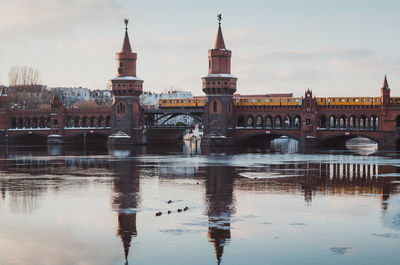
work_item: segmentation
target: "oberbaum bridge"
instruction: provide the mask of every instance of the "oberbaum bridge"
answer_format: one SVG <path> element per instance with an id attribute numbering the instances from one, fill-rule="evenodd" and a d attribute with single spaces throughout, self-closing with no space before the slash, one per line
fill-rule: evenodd
<path id="1" fill-rule="evenodd" d="M 102 141 L 115 146 L 122 146 L 154 143 L 183 132 L 193 126 L 166 126 L 161 122 L 180 115 L 190 115 L 203 129 L 201 146 L 230 146 L 244 144 L 266 144 L 278 137 L 285 136 L 295 139 L 299 142 L 299 148 L 310 148 L 320 146 L 345 146 L 346 141 L 355 137 L 365 137 L 377 143 L 379 149 L 391 149 L 396 148 L 400 138 L 400 98 L 390 97 L 390 89 L 385 75 L 380 97 L 333 97 L 323 98 L 315 97 L 310 90 L 305 91 L 304 97 L 298 98 L 291 97 L 249 96 L 235 97 L 237 78 L 231 74 L 231 51 L 226 49 L 221 28 L 221 17 L 219 16 L 219 25 L 214 47 L 208 51 L 208 74 L 202 78 L 202 86 L 205 97 L 201 98 L 174 100 L 159 100 L 159 108 L 151 109 L 140 105 L 139 97 L 143 91 L 143 80 L 136 76 L 137 53 L 132 53 L 127 27 L 129 20 L 125 20 L 125 35 L 121 51 L 116 54 L 117 76 L 110 80 L 113 103 L 111 108 L 91 109 L 80 109 L 66 108 L 57 96 L 53 98 L 50 109 L 7 109 L 7 95 L 3 89 L 0 96 L 0 144 L 36 143 L 59 144 L 77 142 L 85 144 Z"/>

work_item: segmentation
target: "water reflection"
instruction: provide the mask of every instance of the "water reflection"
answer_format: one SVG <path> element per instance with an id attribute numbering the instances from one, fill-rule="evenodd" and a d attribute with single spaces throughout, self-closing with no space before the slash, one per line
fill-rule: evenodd
<path id="1" fill-rule="evenodd" d="M 208 220 L 208 238 L 213 244 L 218 264 L 221 263 L 224 248 L 231 238 L 230 227 L 231 220 L 230 219 L 232 213 L 234 213 L 233 185 L 234 179 L 234 172 L 232 168 L 228 167 L 208 167 L 206 173 L 206 201 Z"/>
<path id="2" fill-rule="evenodd" d="M 382 223 L 387 229 L 400 230 L 400 207 L 399 192 L 400 160 L 397 153 L 371 156 L 361 156 L 348 152 L 324 152 L 319 154 L 307 155 L 289 151 L 291 144 L 285 143 L 281 149 L 253 150 L 201 150 L 196 142 L 185 145 L 161 149 L 153 146 L 119 150 L 76 151 L 62 147 L 55 149 L 9 149 L 1 152 L 0 171 L 1 211 L 6 220 L 14 218 L 17 212 L 24 219 L 48 206 L 45 202 L 56 200 L 59 195 L 71 192 L 71 196 L 86 194 L 82 199 L 90 201 L 94 190 L 104 187 L 111 192 L 98 195 L 107 197 L 108 205 L 97 205 L 109 209 L 112 214 L 113 223 L 109 226 L 103 224 L 119 241 L 118 251 L 114 251 L 107 261 L 94 258 L 92 264 L 120 264 L 123 255 L 125 263 L 158 251 L 169 257 L 183 254 L 164 242 L 164 246 L 168 251 L 152 249 L 153 241 L 166 239 L 155 231 L 177 231 L 178 220 L 189 215 L 199 220 L 206 219 L 201 225 L 206 230 L 198 239 L 179 226 L 181 239 L 196 247 L 206 235 L 214 250 L 213 262 L 232 264 L 240 243 L 232 241 L 236 238 L 234 231 L 264 231 L 266 227 L 259 227 L 247 219 L 242 227 L 236 222 L 241 213 L 239 205 L 253 196 L 258 196 L 254 206 L 265 203 L 265 207 L 272 207 L 264 201 L 273 196 L 279 196 L 278 202 L 289 203 L 292 195 L 309 209 L 314 207 L 329 208 L 331 203 L 344 198 L 354 211 L 360 211 L 360 201 L 369 200 L 370 207 L 377 206 L 381 208 L 380 218 L 365 216 L 377 227 Z M 154 219 L 154 213 L 161 202 L 153 196 L 159 193 L 164 184 L 177 196 L 184 197 L 194 205 L 192 212 L 174 216 L 164 213 L 162 218 Z M 367 231 L 368 234 L 376 234 L 380 238 L 396 238 L 396 234 L 385 231 Z M 199 190 L 206 196 L 204 201 L 181 189 Z M 308 210 L 299 209 L 295 217 L 311 221 Z M 104 235 L 99 240 L 105 245 L 109 244 L 110 238 Z M 262 212 L 257 214 L 264 218 L 274 217 Z M 355 227 L 351 216 L 347 222 L 350 227 Z M 162 230 L 153 228 L 160 223 L 165 226 Z M 3 225 L 12 226 L 11 222 L 3 221 Z M 246 256 L 249 261 L 258 261 L 252 257 Z M 324 197 L 328 202 L 321 207 Z M 320 264 L 325 259 L 321 259 L 313 264 Z M 61 260 L 51 264 L 64 264 Z M 305 224 L 302 222 L 293 222 L 293 224 Z M 327 249 L 337 249 L 336 245 Z M 200 260 L 192 264 L 202 264 Z M 0 242 L 0 248 L 6 246 Z M 133 248 L 138 243 L 141 247 Z M 257 253 L 265 258 L 264 253 Z"/>
<path id="3" fill-rule="evenodd" d="M 115 174 L 115 178 L 112 185 L 113 189 L 112 206 L 113 210 L 117 212 L 118 217 L 117 230 L 116 234 L 121 238 L 123 245 L 126 263 L 128 263 L 128 257 L 133 238 L 137 236 L 136 220 L 137 210 L 139 206 L 140 197 L 139 190 L 139 171 L 136 163 L 128 160 L 119 160 L 111 162 L 111 167 Z"/>

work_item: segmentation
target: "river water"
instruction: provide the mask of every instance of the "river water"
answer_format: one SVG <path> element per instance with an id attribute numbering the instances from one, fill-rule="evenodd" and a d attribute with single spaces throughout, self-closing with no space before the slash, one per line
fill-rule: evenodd
<path id="1" fill-rule="evenodd" d="M 344 151 L 322 150 L 312 154 L 297 153 L 296 144 L 283 139 L 264 149 L 245 148 L 218 150 L 202 150 L 196 143 L 167 147 L 138 147 L 122 150 L 84 150 L 80 147 L 9 147 L 0 149 L 0 264 L 192 264 L 398 264 L 400 257 L 400 152 L 376 152 L 373 146 L 363 146 Z"/>

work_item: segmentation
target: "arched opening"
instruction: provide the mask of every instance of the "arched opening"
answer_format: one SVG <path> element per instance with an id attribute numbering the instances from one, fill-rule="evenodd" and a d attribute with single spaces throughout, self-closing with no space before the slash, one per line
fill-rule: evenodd
<path id="1" fill-rule="evenodd" d="M 341 130 L 345 130 L 346 128 L 346 116 L 342 115 L 339 120 L 339 127 Z"/>
<path id="2" fill-rule="evenodd" d="M 274 151 L 290 152 L 294 152 L 298 151 L 298 140 L 295 138 L 293 138 L 289 135 L 284 135 L 274 132 L 278 131 L 269 131 L 268 133 L 264 132 L 259 132 L 250 134 L 238 139 L 238 144 L 252 147 L 253 146 L 259 148 L 264 147 L 269 148 Z"/>
<path id="3" fill-rule="evenodd" d="M 31 125 L 31 121 L 30 117 L 26 117 L 25 120 L 25 126 L 23 127 L 27 128 L 31 128 L 32 126 Z"/>
<path id="4" fill-rule="evenodd" d="M 256 128 L 262 128 L 263 126 L 263 120 L 261 116 L 257 116 L 256 119 Z"/>
<path id="5" fill-rule="evenodd" d="M 349 129 L 352 130 L 356 129 L 356 118 L 353 114 L 351 117 L 350 115 L 349 122 Z"/>
<path id="6" fill-rule="evenodd" d="M 112 117 L 108 116 L 106 118 L 106 125 L 104 126 L 109 127 L 110 127 L 111 118 Z"/>
<path id="7" fill-rule="evenodd" d="M 329 119 L 329 129 L 333 130 L 336 129 L 336 117 L 332 115 L 331 115 Z"/>
<path id="8" fill-rule="evenodd" d="M 396 118 L 396 127 L 400 128 L 400 116 L 399 114 Z"/>
<path id="9" fill-rule="evenodd" d="M 39 118 L 39 127 L 41 128 L 45 128 L 46 124 L 45 123 L 45 119 L 43 116 Z"/>
<path id="10" fill-rule="evenodd" d="M 275 128 L 281 128 L 282 126 L 282 120 L 280 116 L 279 116 L 275 117 L 274 129 Z"/>
<path id="11" fill-rule="evenodd" d="M 97 120 L 98 121 L 97 125 L 99 126 L 97 127 L 104 127 L 104 117 L 103 116 L 99 116 Z"/>
<path id="12" fill-rule="evenodd" d="M 84 116 L 82 119 L 82 127 L 87 127 L 88 125 L 88 120 L 87 116 Z"/>
<path id="13" fill-rule="evenodd" d="M 217 103 L 215 100 L 213 103 L 213 112 L 216 113 L 217 113 Z"/>
<path id="14" fill-rule="evenodd" d="M 9 138 L 9 142 L 10 144 L 21 145 L 46 145 L 47 143 L 47 136 L 45 135 L 33 133 L 28 133 L 24 134 L 21 134 L 13 136 Z"/>
<path id="15" fill-rule="evenodd" d="M 319 121 L 320 119 L 320 122 L 319 127 L 324 129 L 327 128 L 327 117 L 325 115 L 321 115 Z"/>
<path id="16" fill-rule="evenodd" d="M 79 116 L 75 116 L 74 121 L 74 127 L 79 127 L 80 126 L 79 121 L 80 123 L 80 117 Z"/>
<path id="17" fill-rule="evenodd" d="M 38 118 L 36 117 L 35 116 L 32 120 L 32 128 L 38 128 Z"/>
<path id="18" fill-rule="evenodd" d="M 301 120 L 300 116 L 296 116 L 294 119 L 294 128 L 299 129 L 301 125 Z"/>
<path id="19" fill-rule="evenodd" d="M 81 145 L 86 144 L 87 147 L 94 147 L 98 148 L 103 149 L 106 147 L 108 136 L 104 134 L 93 132 L 95 133 L 83 132 L 82 133 L 78 133 L 67 138 L 66 141 L 68 144 Z"/>
<path id="20" fill-rule="evenodd" d="M 374 116 L 371 116 L 370 119 L 370 124 L 369 126 L 370 130 L 378 130 L 378 117 Z"/>
<path id="21" fill-rule="evenodd" d="M 364 115 L 362 115 L 359 120 L 360 123 L 359 128 L 360 126 L 360 130 L 367 130 L 368 128 L 368 118 Z"/>
<path id="22" fill-rule="evenodd" d="M 247 118 L 246 127 L 250 127 L 253 128 L 254 126 L 254 120 L 252 116 L 248 116 Z"/>
<path id="23" fill-rule="evenodd" d="M 24 127 L 24 121 L 22 117 L 19 117 L 18 119 L 18 123 L 17 127 L 21 129 L 22 128 Z"/>
<path id="24" fill-rule="evenodd" d="M 68 116 L 66 120 L 66 127 L 71 128 L 69 127 L 73 127 L 73 121 L 71 116 Z"/>
<path id="25" fill-rule="evenodd" d="M 95 117 L 93 116 L 91 116 L 89 120 L 89 127 L 95 127 Z"/>
<path id="26" fill-rule="evenodd" d="M 17 128 L 17 119 L 14 117 L 13 116 L 10 120 L 10 128 L 13 129 Z"/>
<path id="27" fill-rule="evenodd" d="M 117 113 L 121 113 L 119 114 L 125 113 L 126 109 L 125 108 L 125 104 L 121 102 L 119 104 L 118 102 L 117 109 Z"/>
<path id="28" fill-rule="evenodd" d="M 237 122 L 237 127 L 245 127 L 245 120 L 243 116 L 239 116 Z"/>
<path id="29" fill-rule="evenodd" d="M 271 128 L 273 127 L 272 118 L 271 116 L 267 116 L 265 119 L 265 127 L 267 128 Z"/>
<path id="30" fill-rule="evenodd" d="M 362 149 L 365 144 L 366 148 L 370 148 L 372 146 L 367 146 L 367 145 L 372 143 L 372 144 L 376 145 L 377 148 L 377 144 L 375 140 L 367 138 L 362 135 L 361 136 L 353 134 L 347 134 L 349 135 L 341 134 L 336 134 L 338 135 L 334 135 L 320 139 L 320 144 L 319 142 L 320 147 L 324 147 L 332 149 L 336 149 L 343 150 L 348 149 L 349 145 L 355 148 L 357 148 Z"/>
<path id="31" fill-rule="evenodd" d="M 284 122 L 284 127 L 287 128 L 291 128 L 292 124 L 291 126 L 291 117 L 287 115 L 286 117 L 285 115 Z"/>

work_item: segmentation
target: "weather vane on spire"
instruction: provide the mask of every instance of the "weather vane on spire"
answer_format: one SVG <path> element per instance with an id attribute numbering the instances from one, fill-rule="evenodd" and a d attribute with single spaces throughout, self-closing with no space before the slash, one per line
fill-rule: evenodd
<path id="1" fill-rule="evenodd" d="M 126 28 L 127 31 L 127 27 L 128 25 L 129 19 L 125 18 L 124 21 Z"/>
<path id="2" fill-rule="evenodd" d="M 217 14 L 217 18 L 219 22 L 219 26 L 221 24 L 222 16 L 222 14 Z"/>

